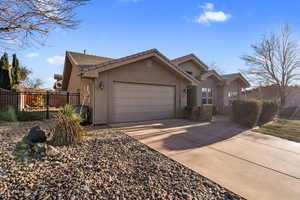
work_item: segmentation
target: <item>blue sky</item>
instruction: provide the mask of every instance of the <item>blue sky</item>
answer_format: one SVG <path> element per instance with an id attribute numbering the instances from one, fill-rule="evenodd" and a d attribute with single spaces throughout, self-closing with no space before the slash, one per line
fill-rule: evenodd
<path id="1" fill-rule="evenodd" d="M 195 54 L 203 61 L 208 64 L 215 62 L 217 66 L 227 73 L 235 72 L 245 67 L 239 56 L 251 52 L 250 45 L 260 39 L 263 34 L 278 30 L 283 23 L 289 23 L 292 27 L 296 37 L 299 38 L 300 12 L 300 2 L 296 0 L 282 1 L 262 0 L 214 0 L 210 1 L 191 0 L 94 0 L 88 5 L 77 9 L 78 17 L 82 22 L 77 30 L 56 30 L 49 37 L 45 46 L 37 46 L 17 51 L 21 63 L 31 69 L 34 77 L 41 78 L 46 82 L 45 88 L 52 88 L 53 73 L 63 73 L 63 58 L 66 50 L 82 52 L 85 48 L 88 54 L 117 58 L 152 48 L 156 48 L 171 59 L 191 53 Z"/>

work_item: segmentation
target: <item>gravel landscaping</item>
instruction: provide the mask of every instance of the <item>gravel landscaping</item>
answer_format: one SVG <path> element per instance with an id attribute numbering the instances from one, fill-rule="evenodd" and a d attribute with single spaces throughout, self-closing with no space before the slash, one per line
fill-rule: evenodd
<path id="1" fill-rule="evenodd" d="M 110 129 L 95 129 L 91 127 L 88 128 L 88 134 L 83 142 L 79 145 L 68 147 L 56 147 L 59 153 L 54 156 L 49 155 L 39 160 L 32 160 L 32 162 L 18 162 L 15 151 L 16 145 L 28 131 L 28 129 L 35 125 L 39 125 L 46 128 L 49 122 L 28 122 L 20 123 L 0 124 L 0 181 L 1 185 L 0 190 L 0 199 L 119 199 L 178 199 L 182 200 L 203 199 L 244 199 L 178 163 L 155 151 L 143 144 L 118 131 Z"/>

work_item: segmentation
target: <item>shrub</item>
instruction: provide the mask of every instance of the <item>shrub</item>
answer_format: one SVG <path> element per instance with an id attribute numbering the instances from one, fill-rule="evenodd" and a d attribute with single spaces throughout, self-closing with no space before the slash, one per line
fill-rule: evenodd
<path id="1" fill-rule="evenodd" d="M 279 115 L 280 118 L 289 119 L 297 108 L 297 106 L 293 106 L 289 107 L 286 107 L 281 109 Z"/>
<path id="2" fill-rule="evenodd" d="M 81 119 L 80 115 L 76 112 L 76 108 L 71 105 L 67 104 L 66 105 L 62 107 L 59 113 L 60 113 L 75 120 L 77 120 L 81 121 Z"/>
<path id="3" fill-rule="evenodd" d="M 232 120 L 244 126 L 251 128 L 254 126 L 255 126 L 259 119 L 261 112 L 262 107 L 261 102 L 254 100 L 234 100 L 232 103 Z"/>
<path id="4" fill-rule="evenodd" d="M 80 115 L 80 116 L 82 120 L 81 124 L 84 125 L 86 125 L 90 123 L 89 108 L 88 106 L 84 105 L 76 104 L 72 104 L 74 105 L 71 105 L 74 109 L 77 114 Z"/>
<path id="5" fill-rule="evenodd" d="M 259 123 L 263 124 L 273 120 L 278 111 L 278 104 L 276 102 L 272 101 L 269 101 L 265 100 L 263 101 L 262 102 L 262 109 L 261 114 L 259 119 Z"/>
<path id="6" fill-rule="evenodd" d="M 213 112 L 213 106 L 211 105 L 203 105 L 200 110 L 200 120 L 203 121 L 210 121 L 212 120 Z"/>
<path id="7" fill-rule="evenodd" d="M 218 113 L 217 107 L 214 105 L 213 104 L 213 108 L 212 115 L 217 115 Z"/>
<path id="8" fill-rule="evenodd" d="M 9 106 L 6 111 L 1 112 L 0 115 L 0 120 L 6 121 L 9 122 L 15 122 L 17 121 L 17 117 L 15 109 L 13 107 Z"/>
<path id="9" fill-rule="evenodd" d="M 55 118 L 55 122 L 53 130 L 53 136 L 51 142 L 54 145 L 58 146 L 75 144 L 79 143 L 82 139 L 85 133 L 85 130 L 80 126 L 81 119 L 79 115 L 75 113 L 75 111 L 73 107 L 69 105 L 65 105 L 58 113 Z"/>
<path id="10" fill-rule="evenodd" d="M 23 111 L 19 111 L 18 113 L 17 111 L 17 117 L 19 121 L 31 121 L 40 120 L 41 118 L 38 113 L 32 112 Z"/>

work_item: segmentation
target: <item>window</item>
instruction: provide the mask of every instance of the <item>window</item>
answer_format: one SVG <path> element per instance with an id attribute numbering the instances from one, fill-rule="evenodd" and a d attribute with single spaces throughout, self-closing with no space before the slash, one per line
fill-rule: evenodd
<path id="1" fill-rule="evenodd" d="M 210 88 L 202 88 L 202 104 L 213 104 L 213 98 L 212 89 Z"/>
<path id="2" fill-rule="evenodd" d="M 228 97 L 233 99 L 237 97 L 238 96 L 238 92 L 234 91 L 229 91 L 228 93 Z"/>
<path id="3" fill-rule="evenodd" d="M 228 104 L 231 105 L 232 105 L 233 100 L 237 99 L 238 95 L 238 92 L 236 91 L 229 91 L 228 94 L 228 99 L 229 97 Z"/>

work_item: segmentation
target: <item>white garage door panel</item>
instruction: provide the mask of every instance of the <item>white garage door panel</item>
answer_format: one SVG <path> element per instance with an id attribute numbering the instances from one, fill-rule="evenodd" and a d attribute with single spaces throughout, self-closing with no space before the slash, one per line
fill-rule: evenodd
<path id="1" fill-rule="evenodd" d="M 160 86 L 143 84 L 139 84 L 119 83 L 114 83 L 113 97 L 112 101 L 113 105 L 112 120 L 114 122 L 120 122 L 137 121 L 157 119 L 172 118 L 175 114 L 175 87 L 169 86 Z"/>

